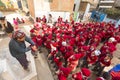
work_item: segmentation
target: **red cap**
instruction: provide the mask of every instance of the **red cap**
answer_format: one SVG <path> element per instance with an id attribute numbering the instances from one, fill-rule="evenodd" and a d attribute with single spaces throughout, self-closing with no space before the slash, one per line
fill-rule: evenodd
<path id="1" fill-rule="evenodd" d="M 58 45 L 57 41 L 56 43 L 55 41 L 52 45 L 55 47 L 59 46 Z"/>
<path id="2" fill-rule="evenodd" d="M 78 54 L 74 54 L 75 58 L 75 59 L 79 59 L 83 57 L 85 55 L 82 53 Z"/>
<path id="3" fill-rule="evenodd" d="M 83 75 L 87 77 L 89 77 L 91 75 L 91 71 L 90 70 L 86 68 L 82 68 L 81 70 Z"/>
<path id="4" fill-rule="evenodd" d="M 81 73 L 75 73 L 77 74 L 73 74 L 72 77 L 73 79 L 78 80 L 82 80 L 82 76 Z"/>
<path id="5" fill-rule="evenodd" d="M 62 67 L 61 66 L 60 71 L 61 71 L 65 74 L 64 75 L 68 76 L 70 74 L 71 70 L 71 69 L 67 67 L 68 68 Z"/>
<path id="6" fill-rule="evenodd" d="M 84 49 L 82 50 L 88 50 L 90 48 L 87 46 L 84 46 L 80 47 Z"/>
<path id="7" fill-rule="evenodd" d="M 73 47 L 71 46 L 69 46 L 67 47 L 68 51 L 74 50 L 73 49 Z"/>

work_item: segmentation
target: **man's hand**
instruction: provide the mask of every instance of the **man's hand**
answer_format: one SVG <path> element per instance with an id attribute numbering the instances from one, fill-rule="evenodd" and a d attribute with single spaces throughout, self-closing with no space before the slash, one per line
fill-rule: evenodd
<path id="1" fill-rule="evenodd" d="M 34 45 L 35 46 L 31 46 L 31 49 L 34 51 L 38 51 L 37 47 Z"/>

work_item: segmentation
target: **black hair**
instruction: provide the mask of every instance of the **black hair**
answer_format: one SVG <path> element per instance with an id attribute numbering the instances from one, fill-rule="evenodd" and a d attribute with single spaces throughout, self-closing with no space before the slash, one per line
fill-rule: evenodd
<path id="1" fill-rule="evenodd" d="M 5 20 L 5 15 L 4 17 L 0 17 L 0 20 Z"/>
<path id="2" fill-rule="evenodd" d="M 110 80 L 111 77 L 109 73 L 108 72 L 104 72 L 102 76 L 105 80 Z"/>
<path id="3" fill-rule="evenodd" d="M 107 53 L 107 55 L 111 60 L 113 57 L 113 55 L 109 53 Z"/>

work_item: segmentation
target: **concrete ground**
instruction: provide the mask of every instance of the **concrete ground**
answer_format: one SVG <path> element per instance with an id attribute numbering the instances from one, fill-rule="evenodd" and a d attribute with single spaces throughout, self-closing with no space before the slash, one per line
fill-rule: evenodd
<path id="1" fill-rule="evenodd" d="M 9 64 L 9 66 L 14 74 L 16 75 L 16 80 L 22 80 L 24 77 L 29 75 L 32 71 L 32 70 L 29 72 L 24 71 L 23 69 L 16 59 L 11 56 L 9 51 L 8 46 L 10 39 L 10 38 L 5 35 L 1 36 L 0 37 L 0 60 L 4 59 L 8 59 L 7 60 Z M 46 53 L 40 53 L 42 54 L 38 54 L 38 58 L 36 59 L 33 58 L 33 59 L 35 63 L 35 67 L 37 74 L 37 76 L 36 76 L 31 79 L 26 79 L 29 80 L 54 80 L 48 65 L 45 55 L 44 54 Z M 32 24 L 28 21 L 27 20 L 26 18 L 26 22 L 25 24 L 21 24 L 20 23 L 19 28 L 23 31 L 29 36 L 29 32 L 28 34 L 30 28 L 28 27 Z M 1 73 L 0 76 L 0 80 L 12 80 L 14 79 L 10 79 L 10 76 L 12 75 L 8 74 L 9 72 L 5 73 Z M 31 65 L 30 64 L 30 69 L 32 69 L 31 67 L 33 67 L 33 65 Z M 28 58 L 28 60 L 30 60 L 32 59 L 29 59 L 29 55 Z M 6 13 L 7 16 L 9 13 Z M 29 54 L 30 54 L 30 52 L 26 53 Z M 12 14 L 11 12 L 10 14 Z M 47 74 L 47 78 L 46 76 Z M 3 77 L 4 75 L 4 79 Z"/>

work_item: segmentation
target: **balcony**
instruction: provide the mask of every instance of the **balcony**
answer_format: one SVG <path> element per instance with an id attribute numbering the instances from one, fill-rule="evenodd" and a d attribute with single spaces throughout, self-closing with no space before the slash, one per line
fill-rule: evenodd
<path id="1" fill-rule="evenodd" d="M 99 6 L 99 8 L 112 8 L 112 6 Z"/>
<path id="2" fill-rule="evenodd" d="M 94 0 L 80 0 L 83 2 L 87 2 L 91 4 L 95 3 L 94 2 Z"/>
<path id="3" fill-rule="evenodd" d="M 112 8 L 114 5 L 115 1 L 113 0 L 101 0 L 99 4 L 99 8 Z"/>
<path id="4" fill-rule="evenodd" d="M 114 3 L 116 1 L 112 0 L 101 0 L 100 3 Z"/>

